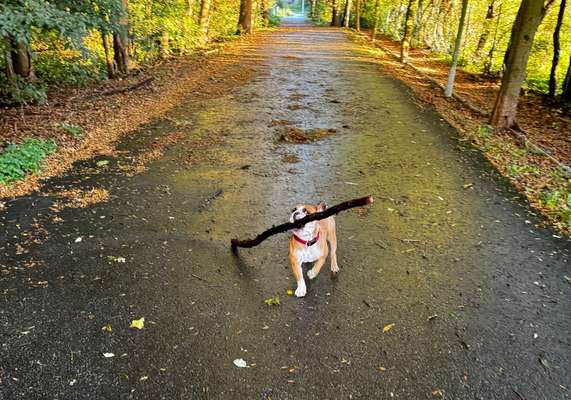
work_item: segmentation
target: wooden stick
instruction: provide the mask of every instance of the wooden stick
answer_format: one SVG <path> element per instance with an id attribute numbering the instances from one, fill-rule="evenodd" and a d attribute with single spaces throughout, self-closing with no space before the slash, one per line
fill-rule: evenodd
<path id="1" fill-rule="evenodd" d="M 259 234 L 253 239 L 240 240 L 235 238 L 231 240 L 231 247 L 233 252 L 236 252 L 238 247 L 250 248 L 258 245 L 269 237 L 279 233 L 285 232 L 292 229 L 298 229 L 310 222 L 327 218 L 340 212 L 352 208 L 365 206 L 373 203 L 374 199 L 371 195 L 364 197 L 350 200 L 341 203 L 326 209 L 326 210 L 308 215 L 307 216 L 292 223 L 290 222 L 275 226 Z"/>

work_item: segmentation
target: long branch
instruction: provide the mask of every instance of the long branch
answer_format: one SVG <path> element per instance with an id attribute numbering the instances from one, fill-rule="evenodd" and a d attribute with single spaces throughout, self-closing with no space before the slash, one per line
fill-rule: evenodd
<path id="1" fill-rule="evenodd" d="M 370 204 L 374 201 L 373 197 L 370 195 L 364 197 L 350 200 L 340 203 L 323 211 L 311 214 L 303 218 L 293 222 L 284 223 L 273 227 L 259 234 L 253 239 L 240 240 L 235 238 L 231 240 L 232 251 L 235 253 L 238 247 L 250 248 L 258 245 L 269 237 L 279 233 L 285 232 L 292 229 L 298 229 L 310 222 L 324 219 L 345 210 L 357 207 L 365 206 Z"/>

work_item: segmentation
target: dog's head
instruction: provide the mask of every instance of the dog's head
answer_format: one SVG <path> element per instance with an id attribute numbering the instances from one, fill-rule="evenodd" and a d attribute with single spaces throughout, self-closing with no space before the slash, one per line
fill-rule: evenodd
<path id="1" fill-rule="evenodd" d="M 290 222 L 294 222 L 312 214 L 326 210 L 326 205 L 323 201 L 318 204 L 298 204 L 292 211 L 290 217 Z"/>

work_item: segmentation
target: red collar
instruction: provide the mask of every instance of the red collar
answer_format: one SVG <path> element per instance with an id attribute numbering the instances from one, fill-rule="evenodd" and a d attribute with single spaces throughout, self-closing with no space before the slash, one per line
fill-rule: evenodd
<path id="1" fill-rule="evenodd" d="M 314 245 L 319 240 L 320 236 L 319 232 L 318 232 L 315 238 L 311 240 L 307 241 L 300 238 L 297 235 L 293 234 L 293 238 L 298 242 L 308 247 Z"/>

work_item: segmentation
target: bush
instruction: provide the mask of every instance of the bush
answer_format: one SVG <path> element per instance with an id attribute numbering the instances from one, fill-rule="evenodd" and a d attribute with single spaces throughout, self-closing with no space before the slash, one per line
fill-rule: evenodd
<path id="1" fill-rule="evenodd" d="M 43 103 L 47 100 L 46 87 L 40 83 L 34 82 L 29 82 L 18 76 L 11 78 L 7 78 L 3 75 L 0 74 L 0 104 L 9 105 L 18 104 Z"/>
<path id="2" fill-rule="evenodd" d="M 86 84 L 103 80 L 106 78 L 106 69 L 103 61 L 94 57 L 86 58 L 82 57 L 78 52 L 67 51 L 63 52 L 54 52 L 38 55 L 35 61 L 35 68 L 36 74 L 41 81 L 48 83 L 63 83 L 75 86 L 82 86 Z"/>
<path id="3" fill-rule="evenodd" d="M 29 138 L 22 145 L 11 144 L 6 147 L 4 151 L 0 153 L 0 184 L 7 184 L 17 180 L 21 180 L 30 172 L 34 173 L 38 171 L 42 160 L 48 155 L 54 153 L 57 147 L 53 140 L 46 140 L 33 138 Z"/>

